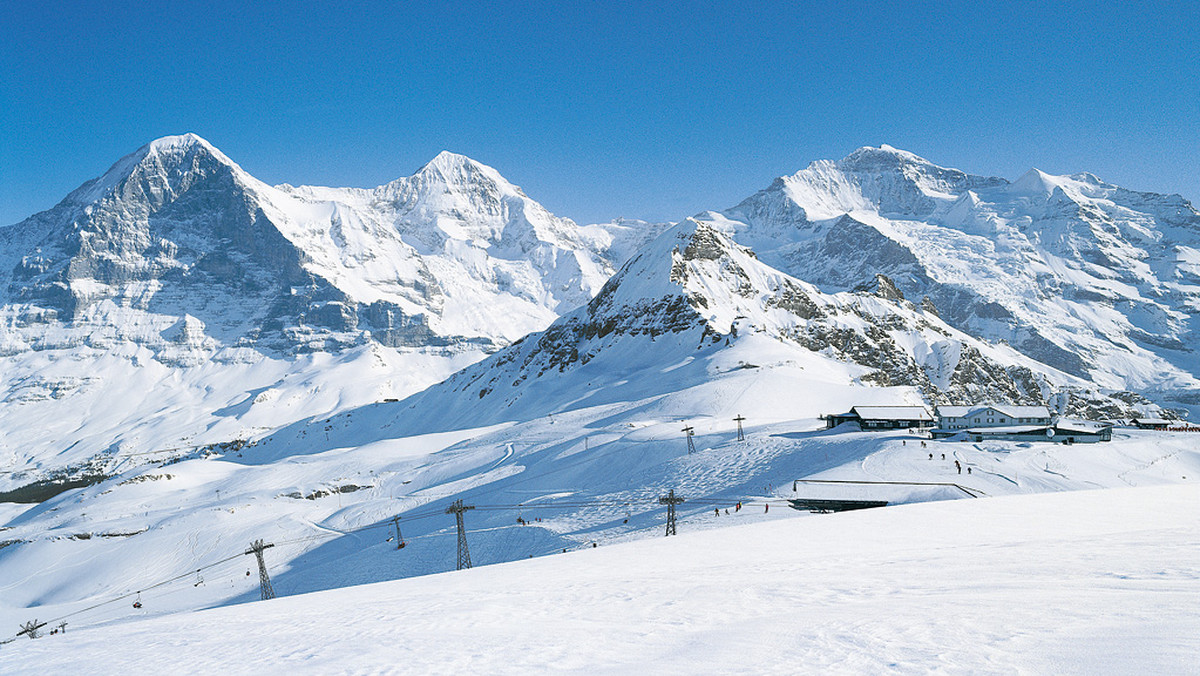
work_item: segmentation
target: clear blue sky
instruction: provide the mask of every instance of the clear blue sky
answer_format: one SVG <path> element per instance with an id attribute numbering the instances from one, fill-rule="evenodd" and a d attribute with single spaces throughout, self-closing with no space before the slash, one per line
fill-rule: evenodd
<path id="1" fill-rule="evenodd" d="M 724 208 L 815 159 L 842 157 L 860 146 L 887 143 L 966 171 L 1016 178 L 1032 165 L 1054 174 L 1089 171 L 1123 186 L 1200 198 L 1200 3 L 1021 2 L 1017 3 L 805 3 L 497 2 L 470 8 L 450 2 L 247 3 L 243 1 L 58 3 L 0 0 L 0 224 L 10 224 L 58 202 L 65 194 L 152 138 L 191 131 L 200 134 L 265 182 L 370 187 L 410 173 L 445 148 L 490 164 L 555 213 L 589 223 L 620 216 L 675 220 L 707 208 Z"/>

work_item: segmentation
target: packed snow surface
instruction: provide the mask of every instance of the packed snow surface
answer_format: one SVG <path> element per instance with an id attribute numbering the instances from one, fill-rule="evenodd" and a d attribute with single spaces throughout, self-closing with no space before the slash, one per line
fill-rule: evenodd
<path id="1" fill-rule="evenodd" d="M 1048 494 L 912 505 L 830 515 L 794 516 L 680 535 L 432 576 L 335 590 L 79 631 L 6 645 L 0 652 L 0 671 L 13 674 L 124 673 L 182 664 L 192 673 L 645 673 L 678 674 L 711 673 L 1195 673 L 1200 645 L 1200 558 L 1200 486 L 1173 486 Z"/>

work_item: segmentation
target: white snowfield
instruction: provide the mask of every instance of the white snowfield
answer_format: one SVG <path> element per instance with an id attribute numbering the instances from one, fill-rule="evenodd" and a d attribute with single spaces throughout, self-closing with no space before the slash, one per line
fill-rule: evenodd
<path id="1" fill-rule="evenodd" d="M 1185 674 L 1200 671 L 1200 509 L 1200 486 L 1188 485 L 1045 494 L 910 505 L 830 515 L 797 516 L 586 550 L 525 561 L 182 614 L 11 643 L 0 648 L 0 672 L 8 674 L 113 674 L 179 672 L 203 674 L 546 673 L 628 674 L 900 673 Z"/>

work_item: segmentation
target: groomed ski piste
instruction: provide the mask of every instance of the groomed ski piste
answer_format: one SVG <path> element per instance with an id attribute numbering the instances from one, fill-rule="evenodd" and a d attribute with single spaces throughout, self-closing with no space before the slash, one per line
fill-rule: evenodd
<path id="1" fill-rule="evenodd" d="M 684 673 L 1196 673 L 1200 633 L 1200 509 L 1200 486 L 1181 485 L 1056 493 L 917 504 L 811 517 L 766 519 L 702 531 L 683 521 L 679 535 L 477 568 L 124 623 L 3 646 L 0 672 L 16 674 L 179 672 L 232 674 L 287 673 Z"/>

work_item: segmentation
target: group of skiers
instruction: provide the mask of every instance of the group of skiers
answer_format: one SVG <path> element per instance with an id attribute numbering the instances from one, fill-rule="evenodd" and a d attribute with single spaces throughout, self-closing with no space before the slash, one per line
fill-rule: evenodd
<path id="1" fill-rule="evenodd" d="M 742 502 L 738 501 L 735 505 L 734 509 L 735 513 L 739 512 L 742 508 Z M 721 516 L 721 508 L 714 508 L 714 516 Z M 769 503 L 764 503 L 764 513 L 769 513 Z M 725 515 L 729 515 L 729 509 L 725 507 L 724 512 Z"/>
<path id="2" fill-rule="evenodd" d="M 954 466 L 956 467 L 957 473 L 961 475 L 963 472 L 963 467 L 959 460 L 955 459 L 954 462 Z M 928 455 L 929 461 L 934 459 L 933 453 L 929 453 Z M 972 468 L 967 466 L 967 474 L 972 474 Z M 947 458 L 943 452 L 941 455 L 941 459 L 944 460 Z"/>

